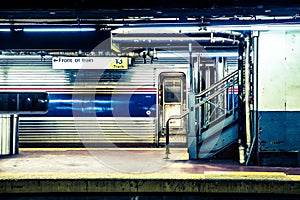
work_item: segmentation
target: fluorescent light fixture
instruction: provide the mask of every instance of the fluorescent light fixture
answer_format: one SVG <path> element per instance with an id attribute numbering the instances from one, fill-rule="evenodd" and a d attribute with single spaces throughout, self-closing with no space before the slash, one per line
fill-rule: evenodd
<path id="1" fill-rule="evenodd" d="M 237 25 L 215 26 L 208 26 L 207 29 L 209 31 L 226 31 L 224 30 L 231 31 L 243 31 L 247 30 L 252 31 L 262 31 L 281 30 L 300 30 L 300 28 L 299 24 L 270 24 L 264 23 L 266 24 L 247 25 Z"/>
<path id="2" fill-rule="evenodd" d="M 34 28 L 26 27 L 22 30 L 25 32 L 85 32 L 94 31 L 97 29 L 93 28 L 80 28 L 68 27 L 70 28 L 63 27 L 59 28 L 59 27 L 54 28 L 50 27 L 49 28 L 45 27 L 41 28 Z"/>
<path id="3" fill-rule="evenodd" d="M 288 25 L 270 25 L 268 26 L 269 30 L 300 30 L 300 28 L 299 24 L 290 24 Z"/>
<path id="4" fill-rule="evenodd" d="M 125 33 L 190 33 L 199 32 L 199 26 L 151 26 L 147 26 L 143 27 L 121 27 L 111 32 L 113 33 L 120 34 L 120 33 L 124 34 Z"/>
<path id="5" fill-rule="evenodd" d="M 186 26 L 187 25 L 179 26 L 175 26 L 171 24 L 167 25 L 161 24 L 155 24 L 155 26 L 144 25 L 143 27 L 136 26 L 128 27 L 123 27 L 116 29 L 112 31 L 112 34 L 118 34 L 141 33 L 183 33 L 181 34 L 188 33 L 198 33 L 202 31 L 214 32 L 217 31 L 258 31 L 281 30 L 300 30 L 300 23 L 289 24 L 279 23 L 277 24 L 273 23 L 251 24 L 251 22 L 248 23 L 250 24 L 238 25 L 216 25 L 198 26 L 194 25 Z"/>
<path id="6" fill-rule="evenodd" d="M 12 31 L 8 28 L 0 28 L 0 32 L 9 32 Z"/>

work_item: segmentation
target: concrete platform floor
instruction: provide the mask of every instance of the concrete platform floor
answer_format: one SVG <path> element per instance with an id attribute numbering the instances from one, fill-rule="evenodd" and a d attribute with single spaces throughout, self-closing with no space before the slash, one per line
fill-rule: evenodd
<path id="1" fill-rule="evenodd" d="M 200 195 L 214 194 L 229 195 L 236 194 L 243 195 L 247 194 L 266 195 L 287 198 L 297 197 L 300 193 L 300 168 L 285 167 L 244 166 L 233 161 L 219 160 L 210 161 L 188 160 L 187 150 L 183 148 L 170 148 L 169 159 L 165 158 L 165 148 L 118 148 L 114 149 L 72 148 L 21 148 L 19 154 L 8 156 L 1 156 L 0 161 L 0 197 L 6 198 L 10 195 L 47 194 L 100 194 L 144 194 L 148 193 L 171 194 L 181 194 Z"/>

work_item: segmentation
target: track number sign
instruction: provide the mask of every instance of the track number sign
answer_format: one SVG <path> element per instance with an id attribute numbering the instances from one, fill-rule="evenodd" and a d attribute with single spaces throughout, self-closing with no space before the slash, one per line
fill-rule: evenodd
<path id="1" fill-rule="evenodd" d="M 124 70 L 128 69 L 128 58 L 126 57 L 53 57 L 52 60 L 52 68 L 55 69 L 107 69 L 120 70 Z"/>

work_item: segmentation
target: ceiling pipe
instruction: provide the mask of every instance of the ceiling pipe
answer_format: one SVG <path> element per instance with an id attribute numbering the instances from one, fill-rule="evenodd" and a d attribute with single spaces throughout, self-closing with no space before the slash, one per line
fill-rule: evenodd
<path id="1" fill-rule="evenodd" d="M 132 44 L 145 44 L 145 45 L 153 43 L 155 44 L 170 43 L 168 44 L 177 43 L 185 43 L 196 42 L 200 44 L 216 44 L 216 43 L 232 45 L 237 45 L 239 44 L 239 40 L 227 38 L 219 37 L 193 37 L 195 38 L 188 37 L 175 37 L 171 38 L 159 37 L 136 38 L 119 37 L 117 38 L 113 38 L 113 42 L 117 43 Z"/>

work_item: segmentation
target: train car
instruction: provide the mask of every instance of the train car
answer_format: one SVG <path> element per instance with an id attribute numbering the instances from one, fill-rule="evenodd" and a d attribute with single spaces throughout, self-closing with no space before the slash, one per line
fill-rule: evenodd
<path id="1" fill-rule="evenodd" d="M 0 55 L 0 61 L 2 66 L 0 70 L 0 91 L 43 91 L 49 94 L 48 112 L 44 114 L 19 114 L 19 142 L 22 147 L 86 146 L 159 146 L 164 144 L 166 122 L 170 116 L 181 114 L 188 109 L 189 73 L 189 61 L 185 57 L 171 56 L 162 56 L 154 62 L 146 62 L 141 58 L 131 58 L 127 69 L 53 69 L 53 56 L 29 55 Z M 220 59 L 213 54 L 207 63 L 201 61 L 199 65 L 203 70 L 213 74 L 215 81 L 225 76 L 236 67 L 236 56 Z M 172 135 L 171 142 L 180 145 L 186 145 L 187 118 L 176 120 L 171 120 Z M 217 65 L 222 70 L 219 74 Z"/>

